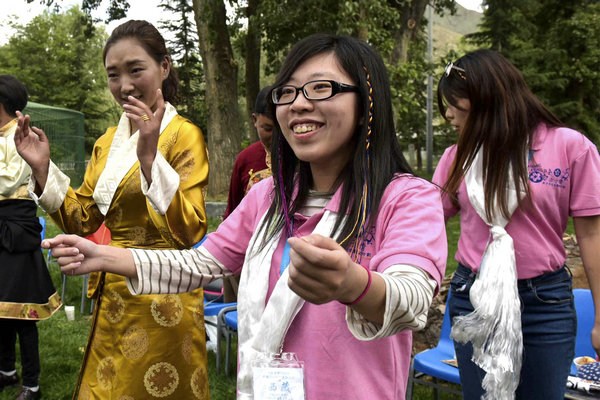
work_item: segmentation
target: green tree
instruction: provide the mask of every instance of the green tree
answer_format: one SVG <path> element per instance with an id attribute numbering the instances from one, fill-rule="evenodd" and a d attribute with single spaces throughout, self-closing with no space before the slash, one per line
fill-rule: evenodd
<path id="1" fill-rule="evenodd" d="M 91 26 L 85 14 L 78 7 L 73 7 L 63 14 L 55 12 L 46 12 L 36 17 L 27 26 L 15 24 L 16 34 L 10 38 L 8 44 L 0 48 L 0 69 L 17 76 L 27 85 L 32 101 L 79 111 L 85 114 L 86 143 L 90 146 L 104 131 L 110 120 L 115 120 L 114 102 L 107 89 L 106 78 L 101 57 L 102 47 L 106 37 L 104 30 Z"/>
<path id="2" fill-rule="evenodd" d="M 566 2 L 558 0 L 488 0 L 484 2 L 485 8 L 481 32 L 468 37 L 473 43 L 500 51 L 522 71 L 531 88 L 559 117 L 567 125 L 580 130 L 596 143 L 600 143 L 600 73 L 600 3 L 593 0 L 575 0 Z"/>
<path id="3" fill-rule="evenodd" d="M 424 61 L 423 35 L 425 0 L 334 0 L 330 1 L 306 0 L 301 2 L 288 0 L 254 0 L 246 2 L 231 0 L 228 5 L 235 10 L 234 17 L 228 17 L 224 0 L 194 0 L 192 4 L 199 38 L 199 46 L 205 77 L 208 114 L 207 123 L 207 133 L 212 166 L 209 193 L 214 196 L 224 195 L 227 190 L 230 170 L 244 136 L 238 95 L 245 92 L 247 108 L 252 103 L 262 69 L 267 76 L 278 70 L 282 59 L 292 45 L 302 38 L 314 32 L 346 33 L 368 40 L 382 53 L 390 68 L 394 90 L 404 96 L 401 105 L 404 111 L 398 124 L 401 136 L 411 138 L 417 133 L 415 140 L 418 144 L 426 123 L 423 108 L 425 100 L 424 87 L 428 67 Z M 454 0 L 436 0 L 432 2 L 438 13 L 453 8 Z M 236 58 L 231 38 L 245 38 L 244 51 L 238 52 L 243 58 Z M 100 4 L 102 0 L 83 0 L 84 9 L 92 9 Z M 267 61 L 257 68 L 262 51 Z M 126 5 L 126 0 L 112 0 L 111 4 Z M 244 68 L 246 74 L 239 74 L 240 66 Z M 48 4 L 53 0 L 39 0 Z M 399 76 L 394 70 L 403 72 Z M 238 84 L 245 79 L 244 86 Z M 411 49 L 412 43 L 418 43 Z"/>
<path id="4" fill-rule="evenodd" d="M 193 16 L 193 8 L 190 0 L 165 0 L 158 6 L 175 16 L 159 24 L 161 29 L 171 31 L 174 35 L 174 39 L 166 41 L 180 80 L 178 110 L 180 114 L 190 119 L 205 131 L 207 126 L 207 108 L 205 102 L 205 85 L 203 68 L 198 46 L 198 37 L 197 30 Z"/>

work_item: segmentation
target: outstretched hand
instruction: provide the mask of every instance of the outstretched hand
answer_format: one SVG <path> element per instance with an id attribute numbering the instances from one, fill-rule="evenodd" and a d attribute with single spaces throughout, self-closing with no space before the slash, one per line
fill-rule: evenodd
<path id="1" fill-rule="evenodd" d="M 48 139 L 43 130 L 39 128 L 30 125 L 30 116 L 17 111 L 16 113 L 18 118 L 17 126 L 14 138 L 16 149 L 19 154 L 30 166 L 38 182 L 43 180 L 44 186 L 48 172 L 50 156 L 50 148 Z"/>
<path id="2" fill-rule="evenodd" d="M 307 301 L 316 304 L 321 304 L 336 300 L 344 302 L 351 302 L 359 295 L 364 285 L 364 280 L 360 274 L 366 275 L 363 268 L 354 263 L 346 250 L 333 239 L 317 234 L 313 234 L 302 238 L 288 238 L 291 249 L 290 253 L 289 280 L 288 284 L 291 290 Z"/>
<path id="3" fill-rule="evenodd" d="M 50 239 L 46 239 L 42 241 L 42 248 L 49 249 L 61 268 L 62 272 L 68 275 L 79 275 L 102 270 L 102 264 L 100 258 L 99 246 L 93 242 L 76 235 L 66 235 L 62 234 Z"/>

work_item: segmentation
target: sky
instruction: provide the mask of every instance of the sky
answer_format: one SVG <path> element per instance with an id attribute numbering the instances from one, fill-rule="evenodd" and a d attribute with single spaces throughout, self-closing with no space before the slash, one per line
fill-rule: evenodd
<path id="1" fill-rule="evenodd" d="M 0 17 L 0 45 L 6 44 L 10 36 L 14 33 L 7 23 L 10 19 L 16 18 L 20 25 L 25 25 L 34 17 L 42 13 L 46 8 L 41 5 L 39 0 L 35 0 L 29 4 L 24 0 L 2 0 L 2 14 Z M 164 14 L 161 9 L 157 7 L 161 0 L 129 0 L 130 8 L 126 19 L 114 21 L 107 25 L 107 32 L 110 33 L 114 28 L 127 19 L 144 19 L 158 26 L 158 21 L 165 18 Z M 482 12 L 481 5 L 481 0 L 456 0 L 459 4 L 468 9 Z M 68 8 L 73 5 L 81 4 L 81 0 L 58 0 L 63 8 Z M 99 18 L 106 18 L 105 8 L 94 11 L 93 16 Z"/>
<path id="2" fill-rule="evenodd" d="M 42 13 L 47 8 L 40 4 L 40 0 L 36 0 L 29 4 L 24 0 L 0 0 L 2 3 L 2 12 L 0 16 L 0 45 L 6 44 L 10 36 L 14 33 L 6 22 L 16 17 L 17 21 L 22 25 L 26 25 L 32 18 Z M 164 19 L 164 14 L 158 6 L 161 0 L 129 0 L 130 6 L 126 19 L 114 21 L 107 25 L 106 29 L 109 34 L 116 26 L 129 19 L 144 19 L 158 26 L 159 20 Z M 63 9 L 67 9 L 74 5 L 81 5 L 81 0 L 57 0 Z M 93 11 L 93 17 L 103 19 L 107 18 L 106 7 Z M 109 2 L 105 1 L 102 3 L 106 4 Z"/>
<path id="3" fill-rule="evenodd" d="M 482 1 L 480 0 L 457 0 L 457 2 L 465 8 L 476 11 L 481 12 L 479 13 L 483 12 L 481 5 Z"/>

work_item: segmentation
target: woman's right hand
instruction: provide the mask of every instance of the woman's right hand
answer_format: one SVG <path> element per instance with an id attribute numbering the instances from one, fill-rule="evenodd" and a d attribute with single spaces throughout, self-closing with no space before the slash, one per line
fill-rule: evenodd
<path id="1" fill-rule="evenodd" d="M 17 151 L 22 158 L 28 163 L 37 182 L 41 190 L 43 191 L 47 179 L 50 159 L 50 147 L 47 137 L 41 128 L 30 126 L 30 116 L 17 111 L 18 122 L 14 138 Z"/>
<path id="2" fill-rule="evenodd" d="M 49 249 L 60 266 L 63 273 L 67 275 L 81 275 L 91 272 L 102 271 L 102 266 L 100 246 L 91 241 L 76 235 L 70 235 L 60 234 L 53 238 L 42 240 L 42 248 Z"/>

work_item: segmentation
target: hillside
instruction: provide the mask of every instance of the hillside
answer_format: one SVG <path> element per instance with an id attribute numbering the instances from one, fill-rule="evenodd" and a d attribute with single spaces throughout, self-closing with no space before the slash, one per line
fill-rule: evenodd
<path id="1" fill-rule="evenodd" d="M 476 32 L 480 23 L 482 18 L 482 14 L 476 11 L 468 10 L 457 4 L 457 11 L 455 15 L 446 14 L 442 17 L 434 14 L 433 21 L 433 25 L 434 59 L 444 55 L 450 50 L 458 50 L 460 41 L 465 34 Z"/>

